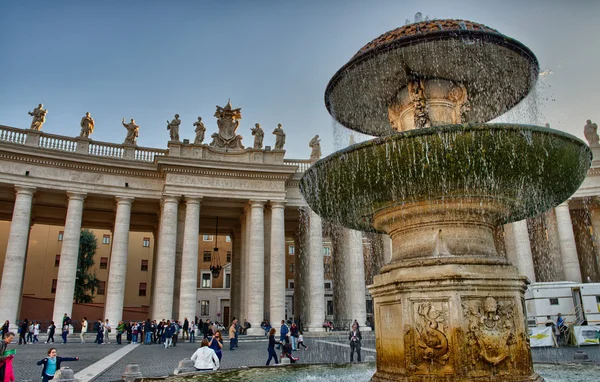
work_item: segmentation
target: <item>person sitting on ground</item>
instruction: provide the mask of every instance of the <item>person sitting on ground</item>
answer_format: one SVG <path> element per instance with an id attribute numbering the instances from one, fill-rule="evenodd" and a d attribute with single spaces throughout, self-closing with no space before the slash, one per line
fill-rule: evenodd
<path id="1" fill-rule="evenodd" d="M 209 347 L 209 342 L 207 339 L 203 339 L 201 343 L 201 347 L 191 356 L 191 360 L 194 362 L 194 366 L 197 371 L 207 371 L 218 370 L 220 366 L 219 359 L 214 350 Z"/>
<path id="2" fill-rule="evenodd" d="M 47 357 L 37 362 L 37 366 L 43 365 L 42 370 L 42 382 L 46 382 L 54 379 L 55 372 L 59 370 L 61 366 L 61 362 L 72 361 L 78 361 L 80 357 L 61 357 L 57 356 L 57 348 L 50 348 L 47 353 Z"/>

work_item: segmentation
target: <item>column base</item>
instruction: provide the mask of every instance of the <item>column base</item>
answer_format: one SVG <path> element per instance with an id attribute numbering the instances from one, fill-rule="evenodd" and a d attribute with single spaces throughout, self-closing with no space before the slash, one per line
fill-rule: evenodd
<path id="1" fill-rule="evenodd" d="M 418 263 L 407 261 L 393 263 L 383 268 L 383 273 L 375 277 L 374 283 L 369 288 L 375 304 L 375 321 L 377 357 L 377 371 L 372 381 L 445 381 L 474 381 L 499 382 L 544 381 L 534 371 L 529 345 L 528 329 L 525 323 L 524 293 L 526 286 L 526 278 L 519 275 L 516 269 L 503 258 L 447 257 L 420 259 Z"/>
<path id="2" fill-rule="evenodd" d="M 248 329 L 247 330 L 247 335 L 256 336 L 264 336 L 264 331 L 260 326 L 258 327 L 252 327 Z"/>
<path id="3" fill-rule="evenodd" d="M 322 327 L 322 323 L 321 326 L 307 326 L 306 331 L 309 332 L 313 333 L 318 332 L 325 332 L 325 328 Z"/>

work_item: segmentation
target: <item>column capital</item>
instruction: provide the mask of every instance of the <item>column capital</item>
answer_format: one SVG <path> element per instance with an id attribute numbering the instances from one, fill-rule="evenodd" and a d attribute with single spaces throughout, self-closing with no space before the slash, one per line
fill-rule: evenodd
<path id="1" fill-rule="evenodd" d="M 17 195 L 22 194 L 32 195 L 35 193 L 36 189 L 35 187 L 21 186 L 15 186 L 15 188 Z"/>
<path id="2" fill-rule="evenodd" d="M 163 195 L 161 199 L 161 203 L 177 203 L 178 205 L 181 196 L 179 195 Z"/>
<path id="3" fill-rule="evenodd" d="M 133 203 L 134 199 L 134 197 L 126 196 L 115 196 L 115 201 L 116 199 L 117 204 L 125 204 L 130 205 Z"/>
<path id="4" fill-rule="evenodd" d="M 195 196 L 185 196 L 186 205 L 187 204 L 201 204 L 203 199 L 203 197 Z"/>
<path id="5" fill-rule="evenodd" d="M 265 204 L 266 204 L 266 200 L 250 200 L 249 203 L 250 207 L 253 208 L 264 208 Z"/>
<path id="6" fill-rule="evenodd" d="M 272 209 L 277 208 L 285 208 L 285 206 L 287 202 L 285 201 L 274 201 L 272 199 L 269 203 Z"/>
<path id="7" fill-rule="evenodd" d="M 87 197 L 87 193 L 71 191 L 67 191 L 67 195 L 70 201 L 71 200 L 79 200 L 83 201 Z"/>

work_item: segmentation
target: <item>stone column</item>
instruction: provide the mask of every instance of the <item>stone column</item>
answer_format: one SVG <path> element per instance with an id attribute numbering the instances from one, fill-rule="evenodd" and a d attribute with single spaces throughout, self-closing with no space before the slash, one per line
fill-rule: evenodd
<path id="1" fill-rule="evenodd" d="M 248 257 L 249 264 L 248 271 L 248 305 L 247 303 L 248 322 L 253 326 L 248 330 L 248 334 L 257 335 L 264 334 L 263 330 L 259 327 L 264 317 L 264 211 L 265 201 L 250 200 L 250 217 L 251 221 Z"/>
<path id="2" fill-rule="evenodd" d="M 177 232 L 176 237 L 175 267 L 173 302 L 173 307 L 172 309 L 175 319 L 183 321 L 183 317 L 176 316 L 180 310 L 179 306 L 180 298 L 180 287 L 182 268 L 182 261 L 184 241 L 185 218 L 185 206 L 183 202 L 180 202 L 178 206 Z"/>
<path id="3" fill-rule="evenodd" d="M 115 220 L 110 261 L 109 275 L 106 292 L 105 313 L 103 318 L 107 318 L 112 325 L 117 324 L 122 318 L 126 281 L 130 223 L 133 198 L 127 197 L 116 197 L 117 205 Z"/>
<path id="4" fill-rule="evenodd" d="M 270 319 L 270 275 L 271 269 L 270 265 L 271 247 L 271 237 L 272 233 L 271 229 L 272 213 L 271 208 L 265 208 L 264 213 L 264 227 L 263 231 L 264 235 L 264 286 L 264 319 Z"/>
<path id="5" fill-rule="evenodd" d="M 231 309 L 230 320 L 234 317 L 240 318 L 241 288 L 242 267 L 241 248 L 241 227 L 237 225 L 234 229 L 234 233 L 232 237 L 233 242 L 232 249 L 232 269 L 231 282 L 230 297 Z M 226 324 L 232 323 L 230 322 Z"/>
<path id="6" fill-rule="evenodd" d="M 185 220 L 185 224 L 183 241 L 181 275 L 179 301 L 179 312 L 178 316 L 179 320 L 183 320 L 187 317 L 191 321 L 196 317 L 197 299 L 198 253 L 199 243 L 198 245 L 200 210 L 201 198 L 193 197 L 186 197 Z"/>
<path id="7" fill-rule="evenodd" d="M 342 250 L 343 264 L 341 277 L 337 281 L 343 292 L 345 306 L 343 310 L 346 316 L 341 318 L 352 320 L 357 320 L 363 331 L 371 329 L 366 326 L 366 292 L 363 251 L 362 233 L 351 229 L 341 228 L 341 234 Z"/>
<path id="8" fill-rule="evenodd" d="M 304 272 L 304 268 L 302 262 L 303 257 L 302 252 L 302 244 L 301 230 L 294 235 L 294 247 L 295 251 L 294 256 L 294 277 L 293 300 L 293 316 L 297 318 L 302 316 L 303 323 L 306 319 L 306 313 L 304 305 L 303 307 L 303 302 L 302 273 Z"/>
<path id="9" fill-rule="evenodd" d="M 79 249 L 79 242 L 81 230 L 84 199 L 88 194 L 82 193 L 67 192 L 69 198 L 62 245 L 55 297 L 53 315 L 53 320 L 58 327 L 61 323 L 65 312 L 70 317 L 72 313 Z"/>
<path id="10" fill-rule="evenodd" d="M 173 312 L 172 312 L 174 288 L 175 264 L 176 239 L 177 233 L 177 220 L 179 197 L 173 196 L 164 196 L 162 201 L 163 205 L 163 210 L 161 218 L 160 237 L 156 268 L 157 267 L 156 277 L 154 281 L 154 305 L 152 308 L 152 318 L 159 320 L 172 318 Z"/>
<path id="11" fill-rule="evenodd" d="M 285 206 L 285 202 L 279 202 L 271 201 L 271 211 L 270 264 L 270 287 L 269 291 L 270 297 L 270 324 L 279 332 L 280 325 L 278 325 L 285 317 L 286 272 L 285 265 L 286 261 L 285 246 L 285 221 L 284 216 Z"/>
<path id="12" fill-rule="evenodd" d="M 558 234 L 560 242 L 561 254 L 565 281 L 571 281 L 581 283 L 582 281 L 581 273 L 572 224 L 569 209 L 568 202 L 564 202 L 555 208 L 557 222 Z"/>
<path id="13" fill-rule="evenodd" d="M 248 285 L 247 282 L 248 278 L 247 257 L 248 238 L 247 233 L 247 215 L 243 214 L 240 219 L 241 229 L 241 234 L 240 238 L 241 244 L 241 260 L 240 303 L 240 310 L 237 317 L 240 324 L 243 323 L 243 319 L 247 316 L 247 289 Z"/>
<path id="14" fill-rule="evenodd" d="M 536 281 L 532 253 L 527 224 L 527 220 L 521 220 L 511 224 L 513 230 L 513 234 L 515 245 L 516 266 L 521 274 L 526 276 L 532 283 Z"/>
<path id="15" fill-rule="evenodd" d="M 306 326 L 310 332 L 315 332 L 324 331 L 323 324 L 325 316 L 324 295 L 324 275 L 323 252 L 323 242 L 321 218 L 311 210 L 309 221 L 309 248 L 307 262 L 307 279 L 305 283 L 305 292 L 308 305 L 308 315 L 306 318 Z"/>
<path id="16" fill-rule="evenodd" d="M 19 308 L 21 304 L 21 294 L 24 275 L 26 258 L 30 228 L 31 215 L 33 196 L 35 192 L 35 188 L 16 186 L 16 199 L 14 205 L 4 264 L 0 289 L 0 321 L 9 320 L 12 330 L 17 327 L 17 321 Z"/>

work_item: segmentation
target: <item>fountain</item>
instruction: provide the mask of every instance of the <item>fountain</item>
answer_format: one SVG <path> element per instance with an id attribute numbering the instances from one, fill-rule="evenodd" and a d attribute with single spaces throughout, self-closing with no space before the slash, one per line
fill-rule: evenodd
<path id="1" fill-rule="evenodd" d="M 366 45 L 334 75 L 326 89 L 325 104 L 332 117 L 346 127 L 378 138 L 348 147 L 315 163 L 303 176 L 300 187 L 309 206 L 323 218 L 352 229 L 387 233 L 393 240 L 393 256 L 369 288 L 375 302 L 377 365 L 374 381 L 543 381 L 533 370 L 525 318 L 524 293 L 528 280 L 496 250 L 495 235 L 503 224 L 535 216 L 563 202 L 580 186 L 591 163 L 591 152 L 581 140 L 563 132 L 530 125 L 485 123 L 514 107 L 530 92 L 538 77 L 539 67 L 536 57 L 527 47 L 491 28 L 465 20 L 432 20 L 410 24 L 386 33 Z"/>

